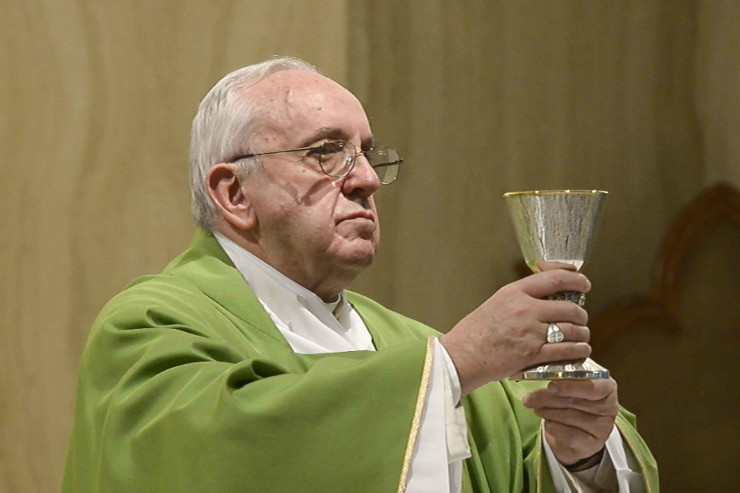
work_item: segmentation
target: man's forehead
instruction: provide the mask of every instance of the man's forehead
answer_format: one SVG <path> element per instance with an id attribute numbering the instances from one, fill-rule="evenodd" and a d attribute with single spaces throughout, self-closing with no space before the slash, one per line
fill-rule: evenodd
<path id="1" fill-rule="evenodd" d="M 252 86 L 248 90 L 251 97 L 266 105 L 278 107 L 283 103 L 293 106 L 297 104 L 320 104 L 322 100 L 335 99 L 355 99 L 353 95 L 342 86 L 330 79 L 320 74 L 303 70 L 287 70 L 271 74 Z"/>
<path id="2" fill-rule="evenodd" d="M 274 73 L 247 89 L 250 98 L 258 105 L 262 118 L 264 129 L 285 130 L 297 136 L 297 132 L 312 134 L 322 128 L 341 128 L 346 125 L 352 127 L 356 126 L 358 116 L 363 122 L 367 121 L 362 105 L 348 90 L 332 80 L 317 73 L 299 70 L 288 70 Z M 347 132 L 357 131 L 357 128 L 348 128 Z"/>

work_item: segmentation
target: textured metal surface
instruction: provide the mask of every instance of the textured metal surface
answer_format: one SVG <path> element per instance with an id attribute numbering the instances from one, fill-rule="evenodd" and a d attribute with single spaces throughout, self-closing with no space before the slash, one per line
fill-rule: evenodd
<path id="1" fill-rule="evenodd" d="M 548 343 L 558 343 L 563 341 L 565 337 L 563 332 L 559 329 L 558 325 L 554 323 L 550 323 L 548 327 L 546 339 Z"/>
<path id="2" fill-rule="evenodd" d="M 609 371 L 588 357 L 583 361 L 572 361 L 544 364 L 526 370 L 516 379 L 531 380 L 577 379 L 605 379 L 610 377 Z"/>
<path id="3" fill-rule="evenodd" d="M 569 301 L 577 304 L 581 307 L 585 306 L 586 297 L 585 293 L 574 291 L 562 291 L 548 297 L 548 299 L 554 300 Z"/>
<path id="4" fill-rule="evenodd" d="M 574 264 L 579 270 L 588 257 L 607 193 L 603 191 L 564 190 L 562 191 L 539 191 L 506 193 L 504 196 L 525 261 L 532 270 L 536 272 L 535 261 L 560 261 Z"/>
<path id="5" fill-rule="evenodd" d="M 592 190 L 563 190 L 550 191 L 511 192 L 504 195 L 507 205 L 525 261 L 532 271 L 537 271 L 535 264 L 539 261 L 559 261 L 574 264 L 579 271 L 589 256 L 591 247 L 599 222 L 607 192 Z M 596 379 L 609 378 L 609 371 L 588 358 L 580 361 L 553 362 L 527 369 L 512 378 L 517 380 Z M 550 299 L 565 300 L 572 301 L 582 307 L 585 303 L 585 294 L 569 291 L 554 294 Z"/>

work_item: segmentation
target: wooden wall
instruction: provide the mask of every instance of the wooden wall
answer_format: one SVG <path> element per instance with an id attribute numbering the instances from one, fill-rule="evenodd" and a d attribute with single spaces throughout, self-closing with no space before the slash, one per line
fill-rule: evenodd
<path id="1" fill-rule="evenodd" d="M 740 141 L 738 134 L 740 123 L 740 31 L 737 27 L 740 19 L 740 2 L 729 0 L 698 0 L 696 14 L 698 29 L 695 78 L 696 82 L 695 100 L 700 124 L 703 161 L 705 165 L 705 182 L 710 183 L 725 181 L 732 184 L 740 189 Z"/>
<path id="2" fill-rule="evenodd" d="M 103 303 L 137 275 L 156 272 L 188 243 L 194 229 L 190 220 L 187 159 L 190 122 L 204 93 L 226 72 L 280 53 L 302 56 L 321 67 L 326 73 L 344 83 L 347 54 L 346 1 L 304 2 L 300 0 L 240 1 L 85 1 L 57 0 L 52 2 L 1 0 L 0 113 L 0 161 L 2 209 L 0 233 L 2 275 L 0 361 L 0 492 L 58 492 L 71 422 L 77 363 L 91 323 Z"/>
<path id="3" fill-rule="evenodd" d="M 520 255 L 500 196 L 506 191 L 537 189 L 604 189 L 610 192 L 592 260 L 585 268 L 595 287 L 588 302 L 596 311 L 607 301 L 647 286 L 653 253 L 672 218 L 703 185 L 699 126 L 693 104 L 693 51 L 697 40 L 693 2 L 463 2 L 468 7 L 451 9 L 445 0 L 393 1 L 375 1 L 356 24 L 365 27 L 367 35 L 349 38 L 369 67 L 368 71 L 351 70 L 348 77 L 365 101 L 379 137 L 399 147 L 408 159 L 399 182 L 383 191 L 384 235 L 401 240 L 385 244 L 380 268 L 371 272 L 360 282 L 385 282 L 375 296 L 399 303 L 413 316 L 446 329 L 500 286 L 519 276 L 513 268 Z"/>
<path id="4" fill-rule="evenodd" d="M 672 217 L 705 185 L 722 178 L 740 187 L 740 154 L 734 134 L 739 126 L 740 39 L 736 31 L 740 11 L 733 0 L 563 1 L 326 0 L 106 1 L 89 2 L 0 0 L 0 204 L 0 266 L 4 280 L 0 300 L 0 491 L 58 491 L 71 421 L 76 366 L 91 322 L 102 304 L 134 276 L 157 271 L 186 245 L 193 231 L 188 209 L 187 154 L 190 121 L 203 94 L 224 73 L 275 54 L 301 55 L 355 92 L 365 103 L 378 139 L 401 150 L 407 161 L 398 182 L 379 193 L 383 230 L 382 252 L 376 265 L 356 282 L 355 288 L 404 313 L 445 330 L 499 287 L 515 278 L 519 253 L 499 195 L 510 190 L 542 188 L 601 188 L 611 192 L 592 261 L 585 269 L 596 285 L 589 301 L 593 312 L 648 285 L 652 259 Z"/>

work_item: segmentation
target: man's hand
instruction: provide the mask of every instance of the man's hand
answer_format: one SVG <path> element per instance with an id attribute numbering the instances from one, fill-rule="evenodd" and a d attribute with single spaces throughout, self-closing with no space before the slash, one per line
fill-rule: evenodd
<path id="1" fill-rule="evenodd" d="M 584 275 L 567 269 L 573 268 L 562 264 L 540 266 L 549 270 L 532 275 L 503 287 L 479 307 L 462 320 L 448 333 L 440 339 L 456 367 L 464 395 L 490 381 L 500 380 L 531 366 L 545 362 L 580 359 L 589 356 L 591 349 L 588 344 L 589 332 L 585 326 L 588 319 L 587 312 L 572 302 L 547 300 L 548 296 L 561 291 L 573 291 L 586 292 L 590 291 L 590 283 Z M 546 334 L 549 323 L 557 323 L 566 338 L 562 343 L 546 344 Z"/>
<path id="2" fill-rule="evenodd" d="M 601 451 L 613 428 L 618 409 L 617 384 L 613 379 L 599 379 L 597 380 L 558 380 L 550 382 L 547 388 L 535 391 L 525 396 L 523 400 L 524 406 L 533 409 L 537 415 L 545 420 L 545 436 L 555 456 L 561 464 L 569 465 L 594 455 Z"/>

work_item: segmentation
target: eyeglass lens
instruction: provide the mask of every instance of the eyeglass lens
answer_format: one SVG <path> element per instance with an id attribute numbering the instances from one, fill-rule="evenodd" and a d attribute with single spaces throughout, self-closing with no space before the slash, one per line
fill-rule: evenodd
<path id="1" fill-rule="evenodd" d="M 319 162 L 324 173 L 330 176 L 341 177 L 349 173 L 358 153 L 355 145 L 346 141 L 337 140 L 327 142 L 322 145 L 319 152 Z M 396 179 L 401 158 L 395 150 L 385 147 L 378 147 L 363 153 L 377 174 L 381 183 L 388 184 Z"/>
<path id="2" fill-rule="evenodd" d="M 395 150 L 384 147 L 378 147 L 365 154 L 371 165 L 377 174 L 381 183 L 386 184 L 392 183 L 397 178 L 400 162 L 400 156 Z"/>

